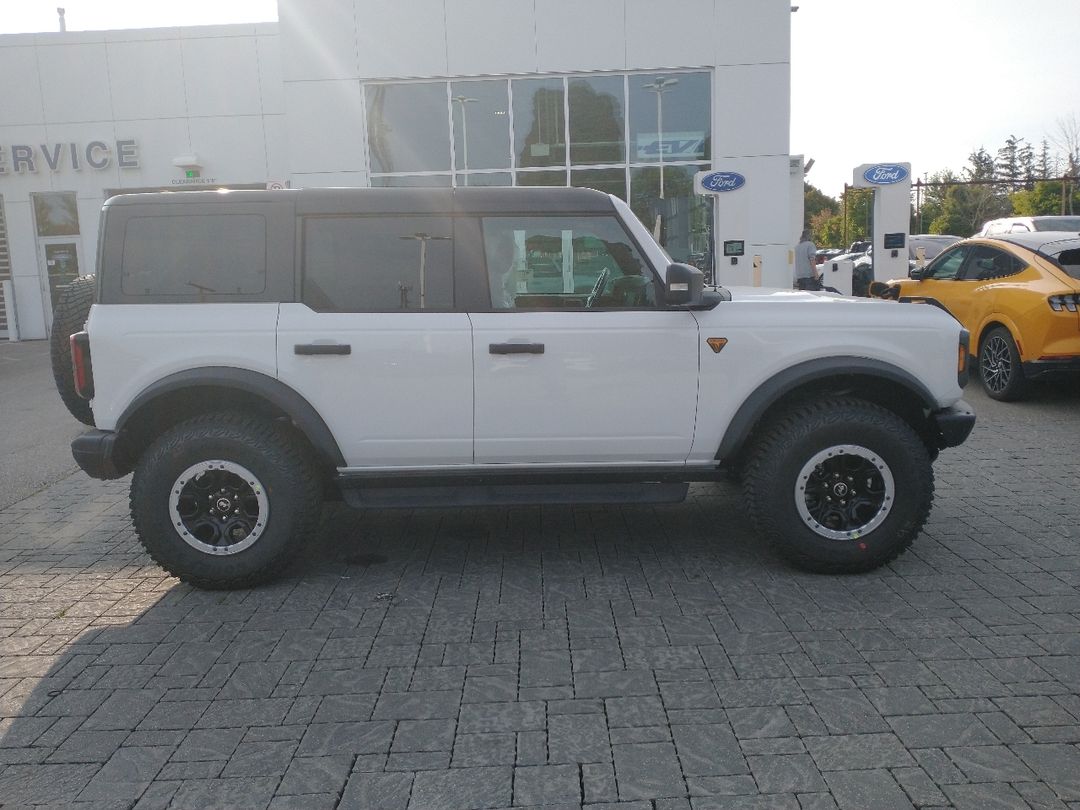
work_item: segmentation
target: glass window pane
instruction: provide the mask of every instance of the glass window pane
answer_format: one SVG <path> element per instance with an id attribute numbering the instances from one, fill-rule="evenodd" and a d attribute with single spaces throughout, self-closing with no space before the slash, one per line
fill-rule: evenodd
<path id="1" fill-rule="evenodd" d="M 127 295 L 197 295 L 215 298 L 220 296 L 262 293 L 266 287 L 266 220 L 261 215 L 176 215 L 156 217 L 133 217 L 125 226 L 120 288 Z"/>
<path id="2" fill-rule="evenodd" d="M 679 73 L 674 74 L 634 75 L 629 76 L 629 97 L 631 150 L 630 161 L 634 163 L 659 161 L 662 153 L 664 161 L 682 161 L 708 159 L 710 155 L 711 125 L 711 93 L 709 73 Z"/>
<path id="3" fill-rule="evenodd" d="M 612 217 L 488 217 L 483 220 L 484 242 L 493 309 L 580 308 L 622 308 L 654 306 L 656 301 L 656 279 L 619 222 Z"/>
<path id="4" fill-rule="evenodd" d="M 960 246 L 944 252 L 927 267 L 926 277 L 937 279 L 955 279 L 967 255 L 968 246 Z"/>
<path id="5" fill-rule="evenodd" d="M 450 174 L 442 175 L 396 176 L 375 176 L 369 179 L 372 187 L 389 187 L 396 188 L 417 187 L 440 188 L 451 187 Z"/>
<path id="6" fill-rule="evenodd" d="M 31 193 L 38 237 L 76 235 L 80 234 L 76 197 L 75 192 L 50 192 L 48 193 Z"/>
<path id="7" fill-rule="evenodd" d="M 562 79 L 523 79 L 512 81 L 515 140 L 514 151 L 517 167 L 563 166 L 566 159 L 565 136 L 564 94 Z"/>
<path id="8" fill-rule="evenodd" d="M 620 76 L 587 77 L 568 80 L 569 109 L 570 155 L 572 164 L 618 163 L 626 160 L 624 120 L 624 79 Z"/>
<path id="9" fill-rule="evenodd" d="M 516 174 L 518 186 L 562 186 L 567 186 L 566 171 L 560 171 L 519 172 Z"/>
<path id="10" fill-rule="evenodd" d="M 692 264 L 710 275 L 714 267 L 712 231 L 712 198 L 708 195 L 695 195 L 693 184 L 694 175 L 707 167 L 700 165 L 666 166 L 631 168 L 631 209 L 667 251 L 674 261 Z M 664 197 L 659 194 L 661 173 L 663 177 Z"/>
<path id="11" fill-rule="evenodd" d="M 451 83 L 451 106 L 453 118 L 455 147 L 455 164 L 458 171 L 482 169 L 510 168 L 509 100 L 506 81 L 465 81 Z"/>
<path id="12" fill-rule="evenodd" d="M 449 133 L 446 84 L 439 82 L 377 85 L 367 85 L 366 90 L 369 152 L 372 172 L 448 171 L 450 167 Z"/>
<path id="13" fill-rule="evenodd" d="M 571 185 L 575 187 L 590 188 L 614 195 L 626 201 L 626 178 L 624 169 L 603 169 L 571 170 Z"/>
<path id="14" fill-rule="evenodd" d="M 305 220 L 303 302 L 318 311 L 368 312 L 451 308 L 453 300 L 452 273 L 452 221 L 446 217 L 318 217 Z"/>
<path id="15" fill-rule="evenodd" d="M 494 186 L 503 187 L 512 185 L 512 175 L 508 172 L 495 172 L 491 173 L 472 173 L 467 175 L 457 174 L 457 182 L 459 186 L 481 187 L 486 186 Z"/>

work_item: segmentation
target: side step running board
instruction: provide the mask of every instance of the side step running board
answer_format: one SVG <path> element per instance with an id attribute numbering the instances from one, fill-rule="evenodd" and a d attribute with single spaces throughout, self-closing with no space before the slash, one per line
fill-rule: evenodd
<path id="1" fill-rule="evenodd" d="M 685 499 L 689 485 L 684 482 L 667 483 L 603 483 L 578 485 L 550 484 L 484 485 L 403 487 L 365 486 L 354 483 L 342 487 L 343 498 L 347 504 L 355 508 L 399 508 L 571 504 L 678 503 Z"/>

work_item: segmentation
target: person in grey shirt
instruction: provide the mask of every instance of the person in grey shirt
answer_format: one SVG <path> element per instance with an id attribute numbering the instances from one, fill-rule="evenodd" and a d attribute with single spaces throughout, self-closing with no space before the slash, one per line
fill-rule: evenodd
<path id="1" fill-rule="evenodd" d="M 819 274 L 816 269 L 816 246 L 811 240 L 810 231 L 808 229 L 803 231 L 799 242 L 795 248 L 794 254 L 795 282 L 797 288 L 801 290 L 821 290 L 822 286 Z"/>

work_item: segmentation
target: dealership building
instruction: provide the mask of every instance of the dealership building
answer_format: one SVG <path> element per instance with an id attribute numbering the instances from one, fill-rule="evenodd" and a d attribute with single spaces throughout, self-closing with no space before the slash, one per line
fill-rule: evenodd
<path id="1" fill-rule="evenodd" d="M 684 0 L 672 7 L 645 0 L 416 0 L 406 3 L 376 3 L 371 0 L 279 0 L 279 23 L 0 36 L 0 75 L 7 77 L 0 118 L 0 337 L 44 338 L 50 329 L 53 298 L 59 285 L 95 270 L 99 209 L 108 196 L 133 191 L 320 187 L 585 186 L 625 198 L 675 259 L 713 270 L 719 283 L 791 286 L 790 248 L 802 227 L 802 159 L 789 154 L 791 5 L 787 0 Z M 703 190 L 694 177 L 705 171 L 737 176 L 740 181 Z"/>

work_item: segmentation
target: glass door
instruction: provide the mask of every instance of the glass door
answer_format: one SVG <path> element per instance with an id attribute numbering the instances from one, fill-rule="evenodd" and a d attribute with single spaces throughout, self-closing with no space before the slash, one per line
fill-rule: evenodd
<path id="1" fill-rule="evenodd" d="M 31 194 L 36 231 L 38 239 L 39 273 L 41 284 L 42 302 L 47 329 L 51 330 L 53 312 L 59 297 L 60 288 L 70 283 L 79 276 L 81 243 L 77 201 L 75 192 L 45 192 Z"/>

